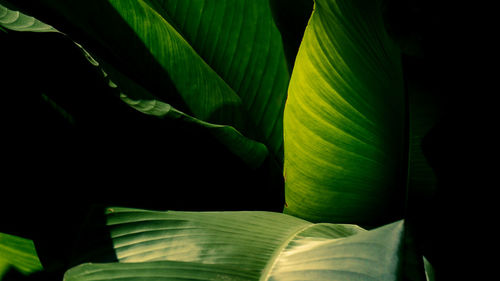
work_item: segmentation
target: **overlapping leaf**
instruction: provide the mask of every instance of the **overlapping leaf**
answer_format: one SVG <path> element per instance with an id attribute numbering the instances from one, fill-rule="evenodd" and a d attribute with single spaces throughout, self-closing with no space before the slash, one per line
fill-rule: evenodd
<path id="1" fill-rule="evenodd" d="M 213 124 L 193 117 L 173 107 L 169 104 L 157 99 L 145 89 L 130 79 L 125 76 L 110 65 L 106 65 L 105 68 L 110 74 L 113 80 L 108 81 L 110 87 L 118 89 L 120 97 L 123 101 L 133 108 L 143 113 L 161 118 L 167 118 L 183 122 L 195 124 L 209 130 L 214 137 L 220 142 L 227 147 L 229 151 L 238 156 L 251 167 L 256 168 L 260 166 L 262 162 L 268 155 L 268 150 L 266 146 L 243 135 L 237 130 L 233 126 Z M 96 66 L 101 65 L 95 61 L 87 51 L 80 46 L 81 50 L 85 53 L 88 59 Z M 102 70 L 106 77 L 109 75 Z"/>
<path id="2" fill-rule="evenodd" d="M 374 223 L 387 218 L 388 214 L 394 215 L 394 209 L 404 198 L 399 196 L 405 184 L 397 181 L 406 170 L 403 162 L 404 116 L 404 93 L 399 52 L 385 32 L 378 1 L 317 0 L 297 57 L 291 79 L 284 119 L 286 198 L 287 206 L 284 212 L 313 221 L 364 223 Z"/>
<path id="3" fill-rule="evenodd" d="M 314 224 L 284 214 L 265 212 L 163 212 L 116 208 L 108 208 L 107 222 L 119 263 L 99 264 L 85 264 L 69 270 L 64 280 L 118 280 L 122 278 L 156 278 L 160 280 L 176 280 L 180 278 L 203 280 L 299 280 L 356 280 L 396 280 L 400 261 L 401 243 L 403 235 L 403 222 L 397 222 L 368 232 L 354 225 Z"/>
<path id="4" fill-rule="evenodd" d="M 196 124 L 207 129 L 222 143 L 233 153 L 238 156 L 251 167 L 258 167 L 268 155 L 268 150 L 265 145 L 242 134 L 232 126 L 209 123 L 184 113 L 176 109 L 169 104 L 156 97 L 150 93 L 143 87 L 136 83 L 109 64 L 105 65 L 106 70 L 105 75 L 109 72 L 112 77 L 113 81 L 109 81 L 110 86 L 119 89 L 122 100 L 134 108 L 146 114 L 152 115 L 163 118 L 168 118 Z M 0 21 L 0 25 L 12 30 L 21 31 L 43 31 L 58 32 L 58 30 L 31 17 L 18 12 L 19 11 L 12 11 L 0 5 L 1 12 L 5 10 L 6 20 Z M 37 24 L 31 27 L 24 24 L 22 29 L 17 25 L 12 24 L 10 19 L 15 17 L 21 19 L 26 19 L 21 22 L 35 21 Z M 77 44 L 82 51 L 91 63 L 97 67 L 101 68 L 101 64 L 94 59 L 80 44 Z M 279 123 L 282 117 L 280 116 L 274 121 Z M 282 148 L 280 143 L 277 150 Z M 280 98 L 284 103 L 284 97 Z M 280 125 L 278 130 L 282 130 Z"/>
<path id="5" fill-rule="evenodd" d="M 180 32 L 203 59 L 231 88 L 241 99 L 243 107 L 247 111 L 254 126 L 258 128 L 258 138 L 269 145 L 271 151 L 276 155 L 280 155 L 282 151 L 282 117 L 286 92 L 289 78 L 280 35 L 273 21 L 268 1 L 264 0 L 224 1 L 211 1 L 203 0 L 191 1 L 179 0 L 159 1 L 149 0 L 148 3 L 166 19 Z"/>
<path id="6" fill-rule="evenodd" d="M 56 0 L 46 0 L 31 6 L 41 5 L 65 18 L 70 25 L 79 33 L 115 56 L 127 74 L 131 72 L 138 83 L 148 89 L 155 88 L 155 97 L 160 101 L 167 102 L 198 119 L 217 124 L 233 126 L 246 136 L 264 143 L 281 163 L 283 156 L 282 116 L 289 77 L 280 36 L 273 22 L 268 2 L 264 0 L 226 1 L 114 1 L 97 2 L 77 1 L 72 3 Z M 25 5 L 29 11 L 30 5 Z M 173 85 L 176 91 L 171 91 Z"/>

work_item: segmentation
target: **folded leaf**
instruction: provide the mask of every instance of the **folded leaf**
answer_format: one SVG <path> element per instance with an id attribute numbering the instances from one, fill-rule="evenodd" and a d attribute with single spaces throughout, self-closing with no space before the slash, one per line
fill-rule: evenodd
<path id="1" fill-rule="evenodd" d="M 407 170 L 403 158 L 404 120 L 404 92 L 399 51 L 386 34 L 377 1 L 317 0 L 297 56 L 289 88 L 284 119 L 285 159 L 284 175 L 286 182 L 286 213 L 317 222 L 345 222 L 363 224 L 376 224 L 398 215 L 393 211 L 403 203 L 404 181 L 400 180 Z"/>
<path id="2" fill-rule="evenodd" d="M 33 241 L 31 240 L 3 233 L 0 233 L 0 269 L 10 266 L 15 267 L 20 273 L 27 274 L 39 271 L 43 269 L 35 249 Z M 0 271 L 0 280 L 2 275 Z"/>
<path id="3" fill-rule="evenodd" d="M 403 233 L 403 222 L 401 221 L 370 231 L 364 230 L 354 225 L 328 224 L 315 224 L 283 214 L 267 212 L 163 212 L 118 208 L 108 208 L 107 222 L 119 263 L 99 264 L 86 264 L 73 268 L 66 273 L 65 280 L 111 280 L 123 278 L 158 278 L 158 280 L 177 280 L 181 278 L 203 280 L 299 280 L 396 280 L 400 264 L 401 244 Z"/>

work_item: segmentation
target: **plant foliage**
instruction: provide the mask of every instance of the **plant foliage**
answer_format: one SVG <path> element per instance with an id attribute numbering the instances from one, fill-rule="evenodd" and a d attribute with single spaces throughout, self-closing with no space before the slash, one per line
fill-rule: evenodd
<path id="1" fill-rule="evenodd" d="M 404 76 L 400 42 L 391 37 L 385 19 L 385 1 L 353 0 L 314 0 L 301 0 L 296 9 L 286 10 L 287 1 L 269 0 L 129 0 L 83 1 L 42 0 L 38 1 L 0 1 L 0 40 L 19 40 L 23 50 L 2 49 L 2 55 L 23 54 L 13 65 L 22 73 L 8 70 L 10 77 L 36 80 L 35 87 L 10 83 L 7 105 L 19 100 L 28 108 L 37 109 L 30 116 L 41 114 L 32 127 L 49 128 L 49 146 L 26 158 L 42 162 L 47 158 L 64 159 L 55 172 L 61 174 L 78 164 L 68 177 L 75 181 L 75 191 L 79 179 L 84 181 L 80 201 L 71 194 L 53 206 L 33 207 L 11 220 L 2 218 L 2 231 L 31 239 L 0 233 L 0 277 L 11 278 L 12 267 L 27 279 L 46 273 L 67 280 L 367 280 L 435 280 L 433 267 L 417 248 L 414 229 L 408 219 L 409 189 L 430 188 L 435 182 L 418 145 L 432 125 L 427 111 L 418 111 L 422 98 L 411 97 Z M 29 36 L 34 32 L 68 53 L 44 52 L 49 63 L 22 61 L 22 57 L 40 57 Z M 91 159 L 104 170 L 93 175 L 80 159 Z M 122 199 L 149 208 L 112 207 Z M 26 68 L 42 65 L 46 69 L 30 75 Z M 99 179 L 98 175 L 108 175 L 107 181 Z M 217 210 L 198 213 L 206 207 Z M 299 22 L 291 25 L 286 16 Z M 28 223 L 18 224 L 28 215 Z M 22 200 L 29 197 L 15 193 Z"/>

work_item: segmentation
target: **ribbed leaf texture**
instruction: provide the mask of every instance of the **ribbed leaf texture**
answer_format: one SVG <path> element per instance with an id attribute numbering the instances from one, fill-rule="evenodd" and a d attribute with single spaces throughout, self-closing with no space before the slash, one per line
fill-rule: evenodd
<path id="1" fill-rule="evenodd" d="M 297 56 L 290 83 L 284 117 L 286 202 L 285 212 L 315 222 L 374 224 L 396 214 L 395 210 L 404 200 L 404 181 L 399 181 L 406 172 L 403 154 L 404 126 L 404 91 L 399 51 L 385 32 L 378 1 L 366 0 L 317 0 Z"/>
<path id="2" fill-rule="evenodd" d="M 210 280 L 396 280 L 399 273 L 403 225 L 401 221 L 370 231 L 364 230 L 354 225 L 314 224 L 283 214 L 267 212 L 164 212 L 117 208 L 108 208 L 107 223 L 119 263 L 97 264 L 83 264 L 68 271 L 64 280 L 122 280 L 130 277 L 139 280 Z"/>

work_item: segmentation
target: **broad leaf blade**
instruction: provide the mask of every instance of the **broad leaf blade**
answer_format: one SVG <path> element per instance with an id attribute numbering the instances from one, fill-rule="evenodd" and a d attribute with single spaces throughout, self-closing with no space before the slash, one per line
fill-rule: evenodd
<path id="1" fill-rule="evenodd" d="M 376 224 L 387 220 L 404 199 L 398 197 L 404 190 L 399 179 L 402 167 L 404 111 L 404 95 L 399 53 L 385 32 L 377 1 L 339 1 L 317 0 L 296 60 L 290 84 L 284 118 L 286 198 L 285 212 L 313 221 L 343 222 Z"/>
<path id="2" fill-rule="evenodd" d="M 267 260 L 273 256 L 275 249 L 279 247 L 281 243 L 312 224 L 303 220 L 277 213 L 261 212 L 160 212 L 114 208 L 108 209 L 107 221 L 119 262 L 138 262 L 158 260 L 173 260 L 208 263 L 223 263 L 244 267 L 256 273 L 266 266 Z"/>
<path id="3" fill-rule="evenodd" d="M 231 276 L 237 280 L 342 280 L 362 277 L 366 280 L 397 280 L 400 265 L 401 243 L 403 236 L 403 222 L 397 222 L 368 232 L 354 225 L 322 224 L 313 224 L 284 214 L 265 212 L 163 212 L 118 208 L 108 208 L 107 222 L 119 263 L 111 264 L 86 264 L 70 270 L 66 273 L 66 280 L 85 280 L 131 278 L 151 278 L 155 276 L 160 280 L 177 280 L 181 278 L 203 280 L 217 280 Z"/>
<path id="4" fill-rule="evenodd" d="M 9 266 L 16 268 L 20 272 L 24 274 L 28 274 L 42 270 L 43 268 L 36 252 L 33 241 L 31 240 L 3 233 L 0 233 L 0 269 Z M 1 271 L 0 273 L 0 280 L 1 278 Z"/>

